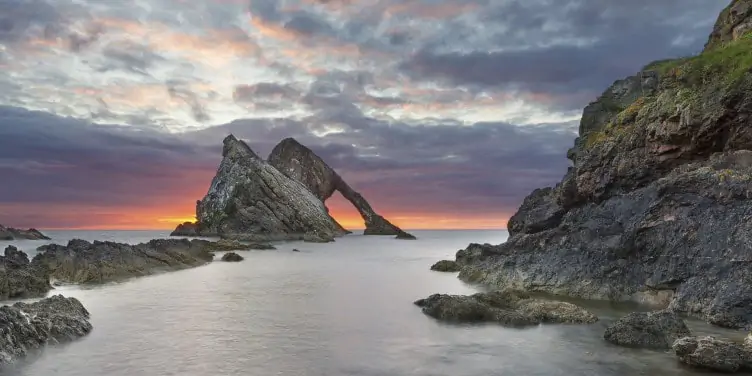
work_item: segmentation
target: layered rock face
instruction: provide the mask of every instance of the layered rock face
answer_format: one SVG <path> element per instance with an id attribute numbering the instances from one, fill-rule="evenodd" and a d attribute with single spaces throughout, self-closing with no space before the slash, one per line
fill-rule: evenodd
<path id="1" fill-rule="evenodd" d="M 306 187 L 323 202 L 332 196 L 337 191 L 356 208 L 366 224 L 365 235 L 397 235 L 403 238 L 407 238 L 404 231 L 376 213 L 364 197 L 352 188 L 329 166 L 317 155 L 308 148 L 291 138 L 287 138 L 280 142 L 273 150 L 269 157 L 269 163 L 287 176 L 301 183 Z"/>
<path id="2" fill-rule="evenodd" d="M 459 277 L 472 282 L 588 298 L 651 303 L 701 317 L 714 324 L 733 328 L 752 327 L 752 228 L 748 224 L 752 218 L 752 103 L 752 36 L 741 31 L 750 21 L 750 0 L 736 0 L 722 13 L 705 51 L 697 57 L 652 63 L 635 76 L 617 82 L 584 110 L 579 137 L 567 155 L 574 163 L 558 186 L 536 190 L 526 198 L 509 223 L 510 240 L 499 246 L 474 244 L 457 253 L 457 261 L 464 265 Z"/>
<path id="3" fill-rule="evenodd" d="M 0 225 L 0 240 L 15 240 L 19 239 L 38 240 L 50 240 L 50 238 L 41 233 L 39 230 L 32 228 L 33 229 L 24 230 L 7 227 Z"/>
<path id="4" fill-rule="evenodd" d="M 84 336 L 92 331 L 92 326 L 89 322 L 89 313 L 76 298 L 66 298 L 61 295 L 56 295 L 31 304 L 23 303 L 17 303 L 11 306 L 0 306 L 0 321 L 3 325 L 0 330 L 0 363 L 8 363 L 26 355 L 28 351 L 44 347 L 45 345 L 65 343 Z"/>
<path id="5" fill-rule="evenodd" d="M 37 255 L 32 259 L 31 266 L 36 269 L 44 270 L 48 277 L 63 283 L 82 284 L 104 283 L 128 278 L 148 275 L 163 271 L 180 270 L 200 266 L 212 261 L 214 255 L 210 252 L 216 249 L 214 243 L 203 240 L 190 240 L 161 239 L 135 245 L 121 243 L 96 241 L 92 243 L 84 240 L 74 239 L 64 246 L 55 244 L 39 247 Z"/>
<path id="6" fill-rule="evenodd" d="M 268 162 L 261 159 L 243 142 L 231 135 L 224 139 L 223 159 L 206 196 L 197 203 L 196 213 L 197 223 L 182 223 L 171 235 L 176 236 L 217 236 L 232 239 L 261 241 L 280 240 L 303 240 L 317 242 L 326 242 L 349 232 L 331 217 L 324 203 L 335 191 L 339 191 L 359 210 L 367 226 L 365 233 L 371 235 L 396 235 L 401 238 L 412 237 L 377 214 L 363 197 L 355 191 L 329 166 L 309 149 L 292 139 L 286 139 L 276 146 L 271 154 Z"/>

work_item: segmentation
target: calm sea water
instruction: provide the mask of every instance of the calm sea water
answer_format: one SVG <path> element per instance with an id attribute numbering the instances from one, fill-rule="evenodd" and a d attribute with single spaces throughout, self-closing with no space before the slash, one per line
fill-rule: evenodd
<path id="1" fill-rule="evenodd" d="M 672 354 L 619 348 L 603 343 L 602 334 L 606 325 L 628 311 L 607 304 L 585 303 L 602 318 L 598 324 L 586 326 L 544 325 L 527 329 L 509 329 L 492 325 L 443 325 L 424 315 L 411 302 L 434 293 L 470 294 L 478 290 L 459 281 L 455 275 L 428 271 L 432 262 L 453 257 L 456 251 L 471 242 L 502 243 L 508 235 L 502 231 L 415 231 L 418 241 L 400 241 L 385 237 L 346 236 L 331 244 L 282 243 L 277 251 L 242 252 L 246 260 L 240 263 L 213 263 L 199 268 L 157 275 L 91 288 L 65 287 L 51 291 L 80 299 L 92 314 L 93 332 L 85 338 L 63 346 L 52 347 L 0 371 L 3 375 L 34 376 L 157 376 L 168 375 L 195 376 L 217 375 L 288 376 L 444 376 L 535 375 L 698 375 L 678 365 Z M 117 231 L 48 232 L 54 242 L 63 243 L 72 238 L 108 240 L 135 243 L 168 236 L 168 232 Z M 33 248 L 45 242 L 20 241 L 12 243 L 33 255 Z M 699 334 L 712 329 L 693 321 L 690 326 Z M 303 252 L 290 252 L 295 247 Z"/>

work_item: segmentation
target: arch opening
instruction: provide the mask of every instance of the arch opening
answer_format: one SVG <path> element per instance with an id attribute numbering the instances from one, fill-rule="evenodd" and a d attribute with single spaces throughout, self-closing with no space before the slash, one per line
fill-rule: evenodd
<path id="1" fill-rule="evenodd" d="M 329 213 L 341 226 L 350 231 L 357 230 L 364 230 L 366 226 L 364 221 L 358 210 L 355 208 L 353 204 L 346 199 L 339 191 L 335 191 L 324 203 L 329 211 Z"/>

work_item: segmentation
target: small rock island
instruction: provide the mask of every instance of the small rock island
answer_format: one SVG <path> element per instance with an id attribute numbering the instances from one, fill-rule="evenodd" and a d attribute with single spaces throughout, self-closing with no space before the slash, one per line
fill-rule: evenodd
<path id="1" fill-rule="evenodd" d="M 0 240 L 4 240 L 8 241 L 24 239 L 27 240 L 50 240 L 50 238 L 45 235 L 38 230 L 33 228 L 27 230 L 23 230 L 9 227 L 5 227 L 2 225 L 0 225 Z"/>
<path id="2" fill-rule="evenodd" d="M 324 202 L 336 192 L 340 192 L 359 211 L 366 225 L 364 235 L 390 235 L 402 239 L 415 239 L 410 235 L 375 212 L 365 198 L 351 187 L 315 153 L 292 138 L 283 139 L 273 150 L 268 161 L 264 161 L 244 142 L 229 134 L 223 141 L 223 159 L 206 195 L 196 206 L 196 223 L 185 223 L 178 226 L 171 236 L 216 236 L 228 239 L 252 241 L 299 240 L 315 242 L 328 242 L 349 232 L 330 215 Z"/>

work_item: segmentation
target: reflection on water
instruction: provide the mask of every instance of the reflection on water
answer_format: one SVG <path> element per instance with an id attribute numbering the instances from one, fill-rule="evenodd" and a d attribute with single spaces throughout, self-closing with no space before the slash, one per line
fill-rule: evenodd
<path id="1" fill-rule="evenodd" d="M 394 376 L 405 375 L 436 376 L 539 375 L 696 375 L 694 371 L 681 368 L 670 353 L 623 349 L 606 344 L 601 337 L 606 324 L 627 312 L 610 304 L 590 303 L 602 321 L 590 326 L 547 325 L 526 329 L 509 329 L 491 325 L 445 325 L 426 317 L 411 302 L 436 292 L 470 294 L 477 290 L 458 281 L 455 275 L 428 271 L 432 262 L 451 257 L 470 242 L 504 242 L 507 233 L 498 231 L 416 231 L 419 241 L 400 241 L 385 237 L 347 236 L 332 244 L 282 243 L 277 251 L 244 252 L 245 261 L 238 263 L 215 263 L 194 269 L 135 279 L 121 283 L 86 289 L 68 286 L 53 292 L 79 298 L 92 314 L 93 331 L 88 337 L 65 346 L 48 348 L 35 357 L 4 370 L 3 374 L 31 376 L 145 376 L 170 375 L 193 376 L 217 375 Z M 55 232 L 53 241 L 64 242 L 71 237 L 136 242 L 164 236 L 168 233 L 128 232 L 88 233 Z M 41 243 L 17 242 L 26 251 Z M 712 329 L 693 321 L 692 329 Z M 303 252 L 290 252 L 295 247 Z"/>

